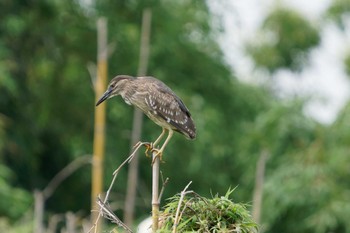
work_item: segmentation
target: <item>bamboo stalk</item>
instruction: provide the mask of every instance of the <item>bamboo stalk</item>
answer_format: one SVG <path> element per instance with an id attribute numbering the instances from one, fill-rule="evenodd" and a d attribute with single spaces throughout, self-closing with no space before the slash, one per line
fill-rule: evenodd
<path id="1" fill-rule="evenodd" d="M 92 180 L 91 203 L 92 209 L 97 209 L 96 200 L 97 196 L 102 193 L 103 185 L 103 163 L 104 159 L 105 137 L 105 103 L 102 103 L 100 107 L 95 109 L 94 137 L 93 148 L 92 176 Z M 98 50 L 98 57 L 97 76 L 95 86 L 95 97 L 97 102 L 99 97 L 103 94 L 106 86 L 107 78 L 107 56 L 108 52 L 107 45 L 107 22 L 105 18 L 99 18 L 97 22 Z M 92 212 L 92 224 L 96 221 L 97 216 L 97 212 Z M 97 225 L 95 229 L 100 229 Z M 101 224 L 101 220 L 97 223 Z"/>
<path id="2" fill-rule="evenodd" d="M 154 161 L 152 167 L 152 232 L 154 232 L 154 233 L 158 230 L 159 226 L 159 204 L 160 206 L 159 199 L 159 171 L 160 161 L 159 156 L 156 156 L 156 152 L 153 152 L 152 157 L 152 161 Z"/>

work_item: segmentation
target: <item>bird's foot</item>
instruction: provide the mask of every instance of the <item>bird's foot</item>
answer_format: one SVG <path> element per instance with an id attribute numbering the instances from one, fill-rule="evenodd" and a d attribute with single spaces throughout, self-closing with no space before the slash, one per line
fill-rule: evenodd
<path id="1" fill-rule="evenodd" d="M 159 158 L 160 161 L 163 162 L 162 158 L 163 154 L 163 151 L 159 149 L 153 148 L 152 147 L 151 151 L 153 155 L 153 157 L 151 165 L 153 166 L 153 165 L 157 158 Z"/>
<path id="2" fill-rule="evenodd" d="M 147 153 L 150 151 L 152 152 L 153 148 L 153 143 L 147 143 L 143 145 L 146 147 L 145 153 L 146 157 L 147 157 L 151 158 L 152 156 Z"/>
<path id="3" fill-rule="evenodd" d="M 153 157 L 147 152 L 152 151 L 153 147 L 153 143 L 147 142 L 142 142 L 140 141 L 138 142 L 133 146 L 133 150 L 135 150 L 142 146 L 146 147 L 145 153 L 146 157 Z"/>
<path id="4" fill-rule="evenodd" d="M 163 151 L 162 147 L 161 149 L 154 148 L 154 143 L 144 142 L 138 142 L 133 148 L 133 149 L 137 149 L 138 147 L 142 146 L 142 145 L 146 147 L 145 153 L 146 157 L 150 157 L 151 158 L 153 157 L 151 165 L 153 165 L 157 158 L 159 158 L 160 161 L 163 162 L 162 157 Z M 151 156 L 149 153 L 150 151 L 152 154 Z"/>
<path id="5" fill-rule="evenodd" d="M 133 146 L 133 150 L 137 149 L 142 146 L 145 146 L 147 149 L 152 148 L 152 146 L 151 148 L 152 143 L 139 141 Z"/>

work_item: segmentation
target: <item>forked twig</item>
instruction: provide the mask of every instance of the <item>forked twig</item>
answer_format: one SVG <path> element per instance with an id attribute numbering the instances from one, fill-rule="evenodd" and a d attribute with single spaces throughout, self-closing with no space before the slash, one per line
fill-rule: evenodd
<path id="1" fill-rule="evenodd" d="M 103 201 L 99 198 L 98 197 L 97 203 L 100 207 L 99 213 L 94 224 L 93 225 L 87 233 L 91 233 L 94 228 L 94 233 L 97 233 L 97 224 L 100 219 L 101 216 L 103 216 L 104 207 L 106 207 L 106 204 L 113 186 L 118 174 L 120 170 L 126 163 L 130 163 L 136 154 L 140 147 L 144 145 L 148 146 L 151 144 L 147 142 L 138 142 L 134 147 L 134 149 L 132 153 L 129 156 L 113 173 L 113 178 L 111 183 L 107 191 Z M 119 225 L 121 226 L 127 226 L 119 220 L 123 225 Z M 112 211 L 109 212 L 113 213 Z M 118 222 L 116 222 L 118 224 L 119 226 Z"/>
<path id="2" fill-rule="evenodd" d="M 123 227 L 126 232 L 131 233 L 132 233 L 132 230 L 117 217 L 113 212 L 108 205 L 101 200 L 99 196 L 97 202 L 101 209 L 102 215 L 103 216 L 108 219 L 112 222 L 118 224 L 116 225 Z"/>
<path id="3" fill-rule="evenodd" d="M 164 181 L 163 175 L 164 174 L 160 171 L 162 182 L 162 186 L 161 190 L 159 194 L 158 201 L 160 204 L 162 196 L 166 186 L 168 184 L 169 178 L 167 177 Z"/>

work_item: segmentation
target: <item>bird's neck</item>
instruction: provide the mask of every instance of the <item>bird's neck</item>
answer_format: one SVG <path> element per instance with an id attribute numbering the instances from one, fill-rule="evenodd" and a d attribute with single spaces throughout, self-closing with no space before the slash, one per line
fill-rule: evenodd
<path id="1" fill-rule="evenodd" d="M 132 101 L 132 96 L 134 95 L 136 88 L 135 84 L 132 82 L 128 82 L 124 84 L 124 88 L 121 88 L 120 94 L 124 101 L 129 105 L 131 105 Z"/>

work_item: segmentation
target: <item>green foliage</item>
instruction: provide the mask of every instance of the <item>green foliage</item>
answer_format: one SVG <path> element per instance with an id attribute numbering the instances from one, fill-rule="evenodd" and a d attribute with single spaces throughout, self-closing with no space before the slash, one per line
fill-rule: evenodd
<path id="1" fill-rule="evenodd" d="M 240 170 L 233 172 L 227 162 L 228 157 L 234 165 L 234 153 L 237 134 L 231 132 L 238 132 L 242 121 L 248 121 L 265 106 L 270 96 L 266 91 L 236 81 L 223 61 L 223 55 L 215 41 L 215 29 L 210 28 L 210 17 L 206 5 L 201 2 L 167 2 L 160 1 L 152 5 L 152 20 L 151 53 L 149 73 L 162 80 L 170 86 L 184 101 L 191 111 L 197 127 L 198 136 L 195 141 L 188 141 L 176 133 L 167 147 L 164 159 L 166 163 L 162 166 L 164 175 L 171 177 L 171 183 L 165 191 L 165 196 L 172 196 L 184 183 L 183 177 L 177 174 L 184 174 L 193 177 L 194 183 L 206 180 L 212 189 L 223 192 L 227 189 L 227 185 L 235 185 L 235 181 Z M 122 73 L 134 74 L 137 66 L 139 35 L 140 13 L 127 12 L 132 10 L 129 5 L 122 14 L 122 19 L 114 18 L 109 18 L 111 38 L 118 43 L 118 52 L 112 55 L 111 74 Z M 106 173 L 110 174 L 118 163 L 129 153 L 129 136 L 131 125 L 132 109 L 124 104 L 120 99 L 116 98 L 108 104 L 107 155 Z M 160 131 L 150 120 L 145 118 L 142 140 L 147 141 L 153 140 L 159 135 Z M 149 167 L 142 165 L 150 163 L 147 158 L 141 157 L 140 177 L 149 177 Z M 124 21 L 132 23 L 130 35 L 120 35 L 126 32 L 124 28 L 120 28 Z M 212 175 L 210 171 L 223 169 L 222 178 L 219 183 Z M 113 3 L 106 2 L 111 10 L 115 7 Z M 150 179 L 144 179 L 145 185 L 150 185 Z M 209 189 L 201 189 L 199 193 L 206 193 Z M 120 186 L 125 185 L 122 179 Z M 121 188 L 120 193 L 126 192 Z M 213 135 L 220 135 L 220 137 L 213 137 Z M 203 169 L 209 172 L 202 173 Z M 145 213 L 148 207 L 144 206 Z M 193 31 L 193 36 L 188 34 Z M 225 129 L 227 133 L 221 133 Z M 126 14 L 129 18 L 124 18 Z"/>
<path id="2" fill-rule="evenodd" d="M 275 72 L 277 69 L 286 68 L 296 71 L 300 71 L 305 65 L 307 61 L 307 55 L 310 50 L 319 44 L 320 38 L 318 30 L 310 22 L 297 12 L 287 9 L 283 9 L 277 8 L 268 15 L 263 24 L 262 29 L 265 36 L 251 43 L 247 46 L 247 50 L 254 60 L 257 66 L 266 68 L 271 72 Z"/>
<path id="3" fill-rule="evenodd" d="M 247 168 L 241 175 L 241 181 L 244 183 L 249 183 L 255 179 L 256 166 L 251 166 L 251 164 L 255 164 L 260 154 L 264 152 L 269 154 L 268 170 L 273 170 L 284 164 L 284 156 L 290 152 L 302 150 L 309 145 L 314 138 L 314 131 L 316 124 L 313 120 L 304 116 L 303 111 L 303 103 L 299 101 L 284 102 L 283 104 L 273 101 L 265 112 L 261 113 L 252 121 L 242 125 L 242 135 L 239 141 L 240 152 L 237 155 L 237 166 Z M 250 191 L 253 189 L 250 185 Z"/>
<path id="4" fill-rule="evenodd" d="M 305 231 L 322 233 L 331 231 L 336 232 L 345 232 L 350 226 L 346 219 L 350 211 L 348 192 L 349 185 L 343 182 L 344 177 L 341 175 L 343 167 L 341 164 L 349 164 L 350 161 L 344 149 L 337 148 L 333 148 L 326 142 L 319 138 L 311 144 L 307 149 L 291 154 L 291 158 L 285 158 L 288 166 L 281 166 L 272 172 L 265 187 L 267 197 L 265 203 L 265 214 L 266 222 L 275 223 L 267 227 L 272 231 L 295 232 Z M 278 222 L 283 222 L 291 227 L 284 229 Z M 268 207 L 278 205 L 278 209 L 272 209 Z M 291 224 L 296 220 L 300 224 Z M 275 186 L 279 183 L 283 183 L 283 185 Z M 294 216 L 293 220 L 287 216 Z"/>
<path id="5" fill-rule="evenodd" d="M 15 220 L 19 218 L 28 211 L 31 206 L 33 199 L 31 195 L 28 191 L 15 187 L 9 182 L 13 176 L 13 174 L 7 167 L 0 163 L 0 216 L 6 216 L 10 218 Z M 15 208 L 12 206 L 9 205 L 15 205 Z"/>
<path id="6" fill-rule="evenodd" d="M 348 170 L 350 145 L 349 122 L 349 105 L 345 107 L 336 122 L 329 126 L 320 125 L 303 115 L 304 100 L 285 102 L 275 99 L 268 89 L 238 82 L 224 61 L 224 57 L 216 41 L 219 29 L 212 27 L 211 16 L 205 1 L 173 1 L 165 0 L 143 1 L 125 1 L 102 0 L 86 6 L 84 1 L 33 1 L 5 0 L 0 3 L 0 197 L 0 213 L 3 217 L 0 221 L 0 232 L 7 232 L 31 228 L 31 221 L 17 221 L 33 205 L 30 191 L 44 188 L 51 178 L 74 158 L 92 152 L 94 97 L 91 79 L 86 66 L 96 60 L 96 20 L 99 15 L 108 18 L 109 42 L 117 48 L 109 57 L 109 77 L 119 74 L 136 74 L 138 62 L 140 30 L 142 11 L 146 6 L 152 9 L 152 26 L 150 60 L 148 73 L 164 81 L 182 98 L 191 111 L 197 127 L 198 137 L 195 141 L 188 141 L 176 133 L 167 148 L 163 158 L 165 162 L 161 167 L 164 177 L 171 178 L 163 197 L 173 196 L 189 179 L 194 181 L 193 187 L 201 196 L 187 195 L 185 201 L 197 208 L 205 208 L 213 223 L 212 228 L 229 227 L 233 221 L 249 220 L 241 224 L 251 227 L 246 206 L 232 202 L 228 196 L 209 198 L 203 197 L 211 189 L 223 194 L 229 186 L 239 186 L 235 193 L 235 199 L 240 202 L 249 202 L 252 198 L 256 161 L 261 151 L 267 151 L 270 157 L 267 162 L 262 214 L 262 224 L 268 232 L 350 232 L 348 216 L 350 216 Z M 315 27 L 298 13 L 287 9 L 275 9 L 265 20 L 263 26 L 264 38 L 259 38 L 248 46 L 248 50 L 258 66 L 273 72 L 281 68 L 300 70 L 305 66 L 308 52 L 320 42 L 319 33 Z M 112 172 L 129 154 L 131 125 L 133 109 L 117 98 L 110 101 L 107 108 L 107 136 L 105 170 L 105 185 L 109 184 Z M 47 202 L 47 211 L 53 213 L 80 210 L 82 216 L 90 214 L 90 169 L 82 169 L 64 182 Z M 140 181 L 137 200 L 137 219 L 149 213 L 150 160 L 141 155 L 139 173 Z M 122 170 L 112 196 L 114 206 L 122 206 L 125 190 L 126 170 Z M 142 141 L 152 141 L 159 135 L 160 131 L 150 120 L 145 119 Z M 348 10 L 346 1 L 335 1 L 329 11 L 342 18 Z M 194 220 L 195 215 L 188 215 L 187 221 L 194 227 L 204 227 L 204 221 Z M 173 213 L 177 205 L 170 201 L 165 210 Z M 345 65 L 350 68 L 349 59 L 345 59 Z M 175 196 L 171 200 L 176 201 L 180 196 Z M 173 218 L 169 217 L 169 228 Z M 204 211 L 197 214 L 203 216 Z"/>
<path id="7" fill-rule="evenodd" d="M 344 30 L 345 30 L 346 24 L 346 16 L 349 16 L 350 12 L 350 1 L 348 0 L 333 0 L 332 3 L 327 12 L 328 17 L 333 20 L 338 24 L 338 26 Z"/>
<path id="8" fill-rule="evenodd" d="M 232 156 L 236 136 L 229 132 L 239 132 L 240 122 L 251 119 L 268 100 L 261 89 L 242 84 L 234 80 L 229 69 L 223 61 L 223 55 L 216 42 L 216 29 L 211 28 L 209 12 L 205 2 L 186 2 L 152 1 L 147 3 L 124 1 L 98 1 L 95 6 L 83 6 L 74 1 L 48 1 L 44 0 L 36 2 L 6 1 L 1 9 L 0 34 L 0 112 L 8 119 L 4 124 L 4 133 L 1 137 L 4 147 L 0 150 L 1 160 L 7 167 L 11 167 L 16 175 L 13 183 L 25 190 L 42 189 L 56 173 L 77 156 L 91 153 L 93 125 L 94 97 L 91 81 L 85 65 L 96 59 L 96 37 L 95 22 L 98 15 L 107 16 L 109 28 L 109 42 L 116 44 L 117 49 L 110 57 L 109 69 L 110 77 L 121 73 L 135 75 L 138 61 L 141 15 L 145 6 L 152 8 L 151 55 L 149 73 L 164 81 L 182 97 L 194 116 L 200 137 L 194 142 L 187 141 L 179 135 L 175 136 L 167 148 L 164 169 L 165 176 L 171 177 L 172 185 L 168 187 L 164 196 L 171 195 L 182 186 L 183 178 L 176 174 L 188 174 L 196 180 L 206 179 L 210 187 L 219 191 L 227 190 L 227 185 L 236 185 L 237 176 L 226 166 L 225 171 L 231 175 L 226 178 L 222 172 L 222 180 L 219 184 L 209 171 L 204 175 L 201 169 L 221 169 L 227 157 Z M 118 98 L 109 103 L 107 113 L 105 180 L 106 186 L 110 181 L 112 172 L 129 153 L 132 110 Z M 65 181 L 48 201 L 47 210 L 56 212 L 83 209 L 89 215 L 90 197 L 81 191 L 90 189 L 90 169 L 83 169 Z M 145 119 L 142 141 L 153 141 L 160 132 L 152 121 Z M 141 184 L 146 187 L 150 182 L 148 160 L 142 156 L 140 170 Z M 123 200 L 125 191 L 126 171 L 122 171 L 120 179 L 115 191 L 122 194 L 115 199 Z M 142 203 L 138 212 L 140 216 L 148 211 L 148 205 Z M 186 157 L 188 161 L 182 160 L 183 166 L 172 166 Z M 204 193 L 209 190 L 205 188 L 198 191 Z M 222 135 L 222 129 L 226 129 L 227 133 Z M 208 162 L 204 165 L 203 158 Z"/>
<path id="9" fill-rule="evenodd" d="M 350 54 L 348 54 L 345 59 L 344 62 L 346 72 L 349 77 L 350 77 Z"/>
<path id="10" fill-rule="evenodd" d="M 272 104 L 269 110 L 258 116 L 254 122 L 244 125 L 246 134 L 242 135 L 241 142 L 242 153 L 239 153 L 238 165 L 248 168 L 241 178 L 241 183 L 249 183 L 254 179 L 255 167 L 250 165 L 255 163 L 260 153 L 267 152 L 269 156 L 266 167 L 266 174 L 264 188 L 264 198 L 262 212 L 262 223 L 265 232 L 316 232 L 323 233 L 331 231 L 336 232 L 346 232 L 349 226 L 344 217 L 350 214 L 347 194 L 350 187 L 348 183 L 343 182 L 349 162 L 349 138 L 347 117 L 349 112 L 347 107 L 333 126 L 326 128 L 305 117 L 302 112 L 303 106 L 302 102 L 297 101 L 282 105 L 277 103 Z"/>
<path id="11" fill-rule="evenodd" d="M 225 195 L 220 197 L 217 195 L 209 199 L 192 192 L 187 193 L 181 201 L 181 195 L 179 194 L 169 198 L 164 210 L 160 215 L 161 222 L 161 226 L 158 232 L 170 232 L 173 228 L 176 217 L 176 213 L 178 208 L 180 214 L 178 219 L 177 232 L 245 232 L 243 233 L 257 232 L 257 224 L 253 221 L 249 212 L 246 208 L 246 205 L 238 203 L 234 203 L 230 198 L 230 197 L 234 190 L 229 189 Z"/>
<path id="12" fill-rule="evenodd" d="M 4 133 L 1 139 L 4 145 L 0 152 L 0 162 L 10 167 L 15 175 L 12 182 L 19 188 L 26 189 L 25 193 L 37 188 L 43 188 L 54 175 L 74 157 L 90 151 L 92 116 L 78 106 L 88 106 L 93 100 L 92 92 L 87 71 L 85 66 L 89 60 L 94 58 L 93 47 L 88 45 L 88 40 L 92 42 L 96 39 L 84 39 L 85 46 L 81 42 L 81 38 L 94 38 L 94 33 L 90 35 L 89 22 L 75 2 L 47 1 L 2 1 L 0 27 L 0 69 L 1 73 L 0 84 L 0 113 L 5 116 L 4 127 Z M 65 189 L 57 191 L 62 197 L 54 196 L 52 200 L 57 209 L 63 207 L 62 203 L 68 204 L 69 208 L 79 208 L 89 201 L 89 197 L 83 196 L 77 200 L 69 200 L 71 196 Z M 21 211 L 20 203 L 18 209 L 8 207 L 11 202 L 3 202 L 1 208 Z M 79 188 L 75 185 L 71 185 L 71 192 Z M 75 183 L 79 183 L 81 177 L 75 176 Z M 84 133 L 86 137 L 81 137 L 77 132 Z M 85 182 L 85 189 L 90 186 Z M 51 201 L 47 205 L 51 207 Z"/>
<path id="13" fill-rule="evenodd" d="M 14 224 L 8 221 L 8 219 L 3 217 L 0 217 L 0 230 L 1 232 L 12 233 L 25 233 L 32 232 L 33 228 L 33 217 L 31 216 L 25 216 L 24 218 L 17 221 Z"/>
<path id="14" fill-rule="evenodd" d="M 15 186 L 13 180 L 14 182 L 15 175 L 11 169 L 4 165 L 5 164 L 0 163 L 0 216 L 6 216 L 13 220 L 19 219 L 22 215 L 28 211 L 31 206 L 33 199 L 31 195 L 28 191 Z M 8 119 L 2 115 L 0 115 L 0 151 L 5 147 L 4 140 L 6 132 L 5 126 Z M 17 207 L 10 206 L 14 204 Z M 1 222 L 0 224 L 0 231 L 1 229 Z M 2 219 L 5 221 L 7 219 Z"/>

